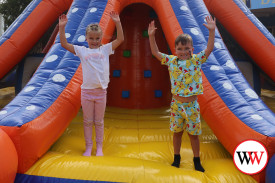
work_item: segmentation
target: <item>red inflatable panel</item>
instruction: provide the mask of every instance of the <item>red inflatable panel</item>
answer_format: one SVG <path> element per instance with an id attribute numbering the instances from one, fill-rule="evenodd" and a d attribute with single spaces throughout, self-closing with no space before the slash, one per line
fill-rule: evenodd
<path id="1" fill-rule="evenodd" d="M 18 158 L 16 150 L 14 145 L 12 141 L 9 137 L 4 131 L 0 129 L 0 173 L 0 182 L 3 183 L 13 183 L 16 175 L 18 162 Z"/>

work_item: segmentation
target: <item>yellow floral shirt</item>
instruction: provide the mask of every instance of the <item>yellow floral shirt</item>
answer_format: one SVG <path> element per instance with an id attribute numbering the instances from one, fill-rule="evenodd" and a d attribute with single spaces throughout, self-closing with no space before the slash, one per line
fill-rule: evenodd
<path id="1" fill-rule="evenodd" d="M 168 66 L 169 74 L 170 74 L 171 86 L 171 90 L 172 94 L 179 96 L 186 97 L 202 94 L 203 92 L 201 67 L 202 63 L 206 62 L 207 59 L 205 55 L 205 51 L 201 51 L 201 52 L 197 54 L 193 54 L 191 58 L 187 60 L 179 60 L 177 56 L 171 55 L 167 55 L 162 53 L 162 58 L 161 63 Z"/>

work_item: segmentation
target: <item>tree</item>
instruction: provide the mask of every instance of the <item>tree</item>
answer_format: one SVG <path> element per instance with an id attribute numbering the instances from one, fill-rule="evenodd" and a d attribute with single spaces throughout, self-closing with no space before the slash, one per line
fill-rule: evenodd
<path id="1" fill-rule="evenodd" d="M 4 0 L 0 1 L 0 14 L 2 14 L 4 19 L 5 25 L 4 29 L 6 30 L 15 20 L 23 11 L 29 4 L 32 0 Z"/>

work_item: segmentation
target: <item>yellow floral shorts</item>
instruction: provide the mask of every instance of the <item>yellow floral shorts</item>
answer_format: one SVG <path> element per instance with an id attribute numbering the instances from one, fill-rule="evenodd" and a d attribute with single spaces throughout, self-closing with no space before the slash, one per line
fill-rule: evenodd
<path id="1" fill-rule="evenodd" d="M 180 132 L 184 130 L 185 130 L 191 135 L 200 135 L 202 131 L 201 130 L 200 113 L 200 109 L 199 104 L 197 100 L 187 103 L 182 103 L 173 98 L 171 104 L 170 123 L 170 130 L 174 132 Z"/>

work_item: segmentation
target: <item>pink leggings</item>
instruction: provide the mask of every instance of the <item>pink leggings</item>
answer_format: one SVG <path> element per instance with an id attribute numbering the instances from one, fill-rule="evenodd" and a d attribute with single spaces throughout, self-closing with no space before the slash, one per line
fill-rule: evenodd
<path id="1" fill-rule="evenodd" d="M 104 116 L 106 105 L 106 98 L 107 90 L 105 89 L 82 89 L 81 92 L 81 102 L 83 113 L 83 119 L 84 127 L 87 126 L 93 127 L 93 125 L 95 125 L 96 135 L 96 142 L 101 142 L 103 141 L 104 131 Z"/>

